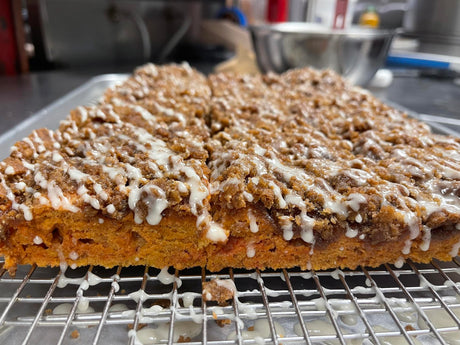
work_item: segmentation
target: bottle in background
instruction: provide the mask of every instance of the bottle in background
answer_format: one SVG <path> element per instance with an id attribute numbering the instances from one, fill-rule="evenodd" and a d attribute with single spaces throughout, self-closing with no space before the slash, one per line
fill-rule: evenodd
<path id="1" fill-rule="evenodd" d="M 373 28 L 378 28 L 380 23 L 380 19 L 378 14 L 374 6 L 369 6 L 366 11 L 362 14 L 358 23 L 362 26 Z"/>

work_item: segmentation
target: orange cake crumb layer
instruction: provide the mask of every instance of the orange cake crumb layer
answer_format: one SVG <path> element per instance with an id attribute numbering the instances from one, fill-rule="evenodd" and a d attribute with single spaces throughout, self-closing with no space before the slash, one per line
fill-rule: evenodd
<path id="1" fill-rule="evenodd" d="M 281 74 L 253 75 L 218 74 L 205 77 L 186 64 L 161 66 L 149 64 L 139 68 L 123 83 L 107 90 L 97 106 L 75 108 L 56 130 L 38 129 L 14 145 L 10 156 L 0 163 L 0 253 L 5 256 L 5 268 L 13 271 L 17 264 L 35 263 L 41 266 L 80 265 L 124 266 L 141 264 L 158 267 L 173 266 L 179 269 L 196 266 L 219 270 L 225 267 L 262 268 L 300 267 L 318 269 L 341 267 L 377 266 L 383 263 L 403 263 L 407 258 L 421 263 L 435 258 L 446 260 L 457 255 L 460 245 L 460 139 L 431 133 L 426 125 L 383 103 L 364 90 L 351 85 L 334 73 L 306 68 Z"/>

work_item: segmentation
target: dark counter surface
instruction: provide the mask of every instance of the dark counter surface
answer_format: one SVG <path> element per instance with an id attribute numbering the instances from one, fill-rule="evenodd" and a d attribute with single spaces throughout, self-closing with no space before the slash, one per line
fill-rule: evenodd
<path id="1" fill-rule="evenodd" d="M 95 76 L 106 73 L 130 73 L 134 66 L 123 67 L 117 69 L 73 71 L 64 70 L 43 72 L 36 72 L 21 76 L 0 76 L 0 134 L 8 130 L 46 106 Z M 382 99 L 386 99 L 419 113 L 450 117 L 460 119 L 460 86 L 452 79 L 425 78 L 414 76 L 402 76 L 397 74 L 389 87 L 384 89 L 372 89 L 371 91 Z M 209 66 L 198 64 L 197 68 L 205 73 L 210 71 Z"/>

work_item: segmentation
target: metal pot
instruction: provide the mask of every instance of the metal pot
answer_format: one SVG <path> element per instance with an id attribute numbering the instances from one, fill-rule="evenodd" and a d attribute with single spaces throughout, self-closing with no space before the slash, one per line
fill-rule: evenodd
<path id="1" fill-rule="evenodd" d="M 288 69 L 309 66 L 317 68 L 330 68 L 343 75 L 354 84 L 363 85 L 370 81 L 375 73 L 383 64 L 387 56 L 389 47 L 395 32 L 390 30 L 378 30 L 359 27 L 353 27 L 343 30 L 336 30 L 320 25 L 309 23 L 300 23 L 291 22 L 287 23 L 255 26 L 251 27 L 254 48 L 259 66 L 263 72 L 272 71 L 280 73 Z"/>
<path id="2" fill-rule="evenodd" d="M 405 33 L 415 36 L 426 42 L 460 44 L 460 0 L 409 0 L 407 11 L 403 21 L 403 26 Z"/>

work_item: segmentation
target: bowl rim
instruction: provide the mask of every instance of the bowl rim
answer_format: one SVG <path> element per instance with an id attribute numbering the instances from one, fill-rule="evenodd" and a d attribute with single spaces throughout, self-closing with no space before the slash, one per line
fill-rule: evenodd
<path id="1" fill-rule="evenodd" d="M 262 31 L 265 32 L 285 34 L 307 34 L 319 36 L 335 36 L 359 38 L 389 37 L 397 34 L 398 30 L 386 29 L 378 29 L 368 28 L 356 25 L 352 25 L 351 27 L 344 29 L 334 29 L 317 23 L 297 22 L 283 22 L 285 23 L 263 24 L 258 24 L 249 26 L 250 30 L 255 33 Z"/>

